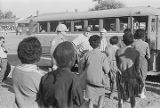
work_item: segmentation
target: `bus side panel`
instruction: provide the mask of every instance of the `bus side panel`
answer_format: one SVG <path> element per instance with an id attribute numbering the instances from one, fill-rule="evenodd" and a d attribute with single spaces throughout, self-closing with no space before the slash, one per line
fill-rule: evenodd
<path id="1" fill-rule="evenodd" d="M 157 54 L 156 61 L 157 59 L 156 63 L 157 71 L 160 71 L 160 16 L 158 16 L 157 21 L 158 22 L 157 25 L 157 40 L 156 38 L 157 42 Z"/>

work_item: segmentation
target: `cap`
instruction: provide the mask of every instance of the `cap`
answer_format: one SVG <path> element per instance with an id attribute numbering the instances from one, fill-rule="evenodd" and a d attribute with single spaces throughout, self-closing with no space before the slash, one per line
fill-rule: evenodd
<path id="1" fill-rule="evenodd" d="M 56 29 L 56 33 L 57 31 L 62 32 L 68 31 L 68 30 L 65 24 L 59 24 Z"/>
<path id="2" fill-rule="evenodd" d="M 103 28 L 99 31 L 102 33 L 106 33 L 107 31 Z"/>
<path id="3" fill-rule="evenodd" d="M 90 32 L 91 31 L 91 27 L 84 27 L 84 32 Z"/>

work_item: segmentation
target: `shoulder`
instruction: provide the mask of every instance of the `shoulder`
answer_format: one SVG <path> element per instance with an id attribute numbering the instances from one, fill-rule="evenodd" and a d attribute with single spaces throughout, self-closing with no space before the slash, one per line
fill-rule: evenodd
<path id="1" fill-rule="evenodd" d="M 43 76 L 42 75 L 41 82 L 43 84 L 45 84 L 46 82 L 46 84 L 50 82 L 53 82 L 55 79 L 53 75 L 53 72 L 48 72 L 48 73 Z"/>

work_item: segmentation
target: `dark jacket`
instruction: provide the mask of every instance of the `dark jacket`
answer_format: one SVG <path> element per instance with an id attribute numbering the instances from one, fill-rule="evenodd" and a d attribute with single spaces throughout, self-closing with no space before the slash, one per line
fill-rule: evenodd
<path id="1" fill-rule="evenodd" d="M 81 89 L 79 78 L 68 69 L 57 69 L 57 70 L 50 72 L 44 76 L 43 76 L 41 80 L 40 87 L 38 95 L 38 101 L 40 105 L 46 107 L 44 108 L 49 108 L 47 107 L 52 106 L 54 108 L 74 108 L 74 107 L 82 105 L 83 101 L 82 88 Z"/>

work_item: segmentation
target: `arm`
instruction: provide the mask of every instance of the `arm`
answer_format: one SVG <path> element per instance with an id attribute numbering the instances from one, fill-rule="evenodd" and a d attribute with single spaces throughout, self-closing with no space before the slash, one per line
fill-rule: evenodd
<path id="1" fill-rule="evenodd" d="M 58 69 L 57 68 L 56 61 L 54 57 L 53 58 L 53 53 L 56 47 L 55 46 L 56 41 L 52 41 L 51 44 L 50 54 L 51 58 L 51 66 L 52 70 Z"/>
<path id="2" fill-rule="evenodd" d="M 140 82 L 141 83 L 143 83 L 141 74 L 140 69 L 140 53 L 138 52 L 135 62 L 136 75 L 136 76 Z"/>
<path id="3" fill-rule="evenodd" d="M 83 94 L 83 90 L 80 83 L 81 83 L 80 78 L 78 76 L 74 78 L 73 81 L 73 86 L 72 90 L 73 96 L 73 100 L 75 105 L 80 106 L 84 103 Z"/>
<path id="4" fill-rule="evenodd" d="M 104 74 L 108 74 L 110 69 L 109 65 L 109 61 L 107 57 L 105 57 L 103 61 L 103 68 Z"/>
<path id="5" fill-rule="evenodd" d="M 55 49 L 55 41 L 52 41 L 50 47 L 51 47 L 50 51 L 50 55 L 52 58 L 53 54 L 53 53 Z"/>
<path id="6" fill-rule="evenodd" d="M 146 54 L 146 59 L 150 59 L 150 51 L 148 43 L 147 42 Z"/>

